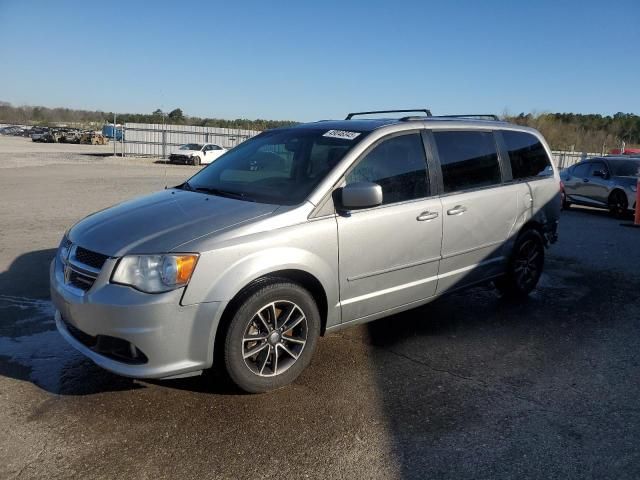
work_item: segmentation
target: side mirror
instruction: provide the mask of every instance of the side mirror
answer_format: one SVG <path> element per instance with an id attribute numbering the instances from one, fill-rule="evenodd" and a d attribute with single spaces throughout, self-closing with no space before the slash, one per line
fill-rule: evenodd
<path id="1" fill-rule="evenodd" d="M 343 208 L 348 209 L 355 209 L 375 207 L 382 204 L 383 198 L 382 189 L 380 185 L 370 182 L 358 182 L 349 184 L 342 188 L 341 193 L 341 203 Z"/>

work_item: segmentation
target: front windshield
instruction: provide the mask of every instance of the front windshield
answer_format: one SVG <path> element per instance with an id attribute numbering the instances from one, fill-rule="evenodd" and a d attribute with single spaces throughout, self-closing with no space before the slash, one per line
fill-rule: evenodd
<path id="1" fill-rule="evenodd" d="M 203 147 L 202 146 L 201 144 L 187 144 L 183 145 L 178 149 L 183 150 L 199 150 Z"/>
<path id="2" fill-rule="evenodd" d="M 222 156 L 188 181 L 189 188 L 222 192 L 257 202 L 284 205 L 294 205 L 302 202 L 343 157 L 351 149 L 365 136 L 362 132 L 348 132 L 324 129 L 291 128 L 268 131 L 246 141 Z"/>
<path id="3" fill-rule="evenodd" d="M 617 160 L 609 162 L 614 176 L 640 176 L 640 159 L 634 160 L 628 159 L 630 160 Z"/>

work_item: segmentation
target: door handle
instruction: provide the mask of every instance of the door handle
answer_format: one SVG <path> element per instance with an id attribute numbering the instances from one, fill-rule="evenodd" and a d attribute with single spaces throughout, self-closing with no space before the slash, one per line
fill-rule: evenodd
<path id="1" fill-rule="evenodd" d="M 419 221 L 427 221 L 432 220 L 438 217 L 439 216 L 438 212 L 434 212 L 426 211 L 420 214 L 416 219 Z"/>
<path id="2" fill-rule="evenodd" d="M 467 211 L 466 207 L 462 205 L 458 205 L 453 208 L 448 210 L 447 209 L 447 214 L 450 215 L 460 215 Z"/>
<path id="3" fill-rule="evenodd" d="M 590 180 L 587 178 L 583 179 L 583 182 L 588 183 Z"/>

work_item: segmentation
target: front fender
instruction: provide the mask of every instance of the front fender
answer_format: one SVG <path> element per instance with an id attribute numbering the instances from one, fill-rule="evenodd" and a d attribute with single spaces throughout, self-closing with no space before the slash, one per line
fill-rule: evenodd
<path id="1" fill-rule="evenodd" d="M 183 305 L 207 302 L 228 302 L 247 285 L 257 278 L 282 270 L 299 270 L 314 276 L 322 286 L 326 294 L 328 307 L 327 318 L 327 326 L 341 323 L 338 304 L 337 261 L 331 262 L 315 253 L 297 247 L 274 247 L 246 254 L 238 251 L 230 260 L 229 253 L 213 252 L 205 254 L 199 259 L 197 268 L 182 300 Z M 227 266 L 221 271 L 221 257 L 225 258 Z"/>

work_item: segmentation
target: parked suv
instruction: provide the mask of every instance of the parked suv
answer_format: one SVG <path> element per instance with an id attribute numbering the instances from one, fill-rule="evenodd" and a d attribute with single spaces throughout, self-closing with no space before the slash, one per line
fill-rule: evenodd
<path id="1" fill-rule="evenodd" d="M 258 393 L 283 386 L 293 381 L 309 363 L 320 335 L 415 307 L 455 290 L 492 280 L 505 295 L 523 298 L 536 286 L 543 268 L 545 246 L 555 241 L 560 208 L 559 175 L 550 162 L 549 148 L 536 130 L 493 120 L 426 116 L 355 121 L 353 113 L 345 121 L 325 121 L 266 131 L 234 148 L 182 184 L 90 215 L 68 230 L 51 265 L 50 280 L 57 327 L 66 340 L 100 366 L 122 375 L 143 378 L 174 378 L 198 374 L 215 364 L 224 366 L 230 378 L 243 390 Z"/>

